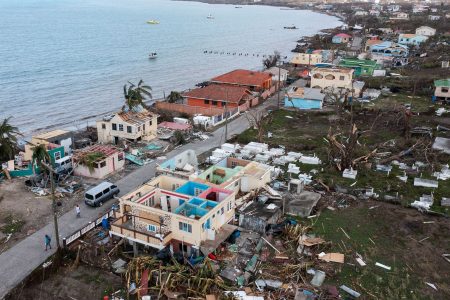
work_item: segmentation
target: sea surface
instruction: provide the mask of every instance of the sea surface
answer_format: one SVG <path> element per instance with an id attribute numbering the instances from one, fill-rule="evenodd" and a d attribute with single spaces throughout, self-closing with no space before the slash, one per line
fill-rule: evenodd
<path id="1" fill-rule="evenodd" d="M 289 59 L 298 39 L 341 24 L 337 18 L 309 11 L 289 10 L 266 6 L 244 6 L 237 8 L 233 5 L 211 5 L 202 3 L 159 0 L 0 0 L 0 119 L 11 116 L 13 124 L 26 134 L 52 128 L 65 128 L 80 129 L 99 116 L 120 108 L 123 102 L 123 85 L 129 81 L 136 83 L 140 79 L 152 87 L 154 98 L 159 98 L 173 90 L 180 91 L 191 88 L 196 84 L 236 68 L 261 69 L 262 55 L 269 55 L 276 49 Z M 158 58 L 154 60 L 147 59 L 150 52 L 158 52 Z M 150 25 L 145 22 L 153 19 L 161 22 L 157 25 Z M 282 27 L 296 25 L 299 30 L 287 30 Z"/>

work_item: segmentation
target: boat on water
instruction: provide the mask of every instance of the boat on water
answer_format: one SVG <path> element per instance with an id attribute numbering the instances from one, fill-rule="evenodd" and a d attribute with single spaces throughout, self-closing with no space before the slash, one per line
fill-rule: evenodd
<path id="1" fill-rule="evenodd" d="M 160 22 L 156 20 L 151 20 L 147 21 L 147 24 L 159 24 Z"/>
<path id="2" fill-rule="evenodd" d="M 149 59 L 156 59 L 157 57 L 157 53 L 155 52 L 153 52 L 149 54 Z"/>
<path id="3" fill-rule="evenodd" d="M 242 6 L 235 6 L 235 8 L 242 8 Z"/>
<path id="4" fill-rule="evenodd" d="M 207 17 L 207 19 L 214 19 L 214 15 L 213 17 L 210 13 Z"/>
<path id="5" fill-rule="evenodd" d="M 293 25 L 294 26 L 284 26 L 284 29 L 292 29 L 290 30 L 295 29 L 299 29 L 297 27 Z"/>

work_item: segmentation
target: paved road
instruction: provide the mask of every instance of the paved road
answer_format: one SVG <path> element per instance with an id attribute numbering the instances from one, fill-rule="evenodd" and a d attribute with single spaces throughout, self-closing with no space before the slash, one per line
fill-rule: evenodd
<path id="1" fill-rule="evenodd" d="M 54 225 L 52 223 L 47 225 L 0 255 L 0 299 L 2 299 L 16 286 L 20 283 L 34 270 L 45 262 L 55 251 Z M 71 211 L 61 216 L 58 220 L 60 237 L 65 237 L 78 230 L 110 209 L 112 203 L 111 201 L 99 208 L 91 208 L 84 205 L 81 206 L 81 218 L 76 218 L 75 211 Z M 134 171 L 116 182 L 121 191 L 121 195 L 125 194 L 152 178 L 155 174 L 155 170 L 156 162 L 152 162 Z M 206 140 L 184 145 L 166 154 L 170 158 L 188 149 L 194 149 L 198 155 L 221 145 L 224 141 L 225 126 L 222 126 L 213 133 L 212 137 Z M 242 132 L 249 127 L 247 118 L 243 115 L 229 121 L 228 130 L 228 137 Z M 46 233 L 52 235 L 52 241 L 53 249 L 48 251 L 44 251 L 44 237 Z M 270 105 L 276 105 L 276 95 L 255 109 L 259 111 L 264 110 Z"/>

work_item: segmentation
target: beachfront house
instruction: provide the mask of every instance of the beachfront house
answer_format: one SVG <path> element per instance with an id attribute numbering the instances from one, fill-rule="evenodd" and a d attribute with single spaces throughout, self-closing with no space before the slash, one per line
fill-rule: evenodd
<path id="1" fill-rule="evenodd" d="M 339 61 L 339 66 L 346 68 L 352 68 L 354 71 L 353 75 L 354 77 L 365 76 L 373 76 L 375 70 L 381 70 L 382 68 L 376 61 L 364 59 L 348 58 L 344 58 Z"/>
<path id="2" fill-rule="evenodd" d="M 5 163 L 5 169 L 7 169 L 11 177 L 18 177 L 31 176 L 40 172 L 39 166 L 35 163 L 35 161 L 33 165 L 32 157 L 32 153 L 34 146 L 26 144 L 26 148 L 30 154 L 29 158 L 25 159 L 26 152 L 15 156 L 15 159 L 9 161 Z M 66 157 L 65 147 L 61 145 L 56 144 L 49 142 L 41 142 L 34 144 L 37 145 L 43 144 L 44 145 L 49 156 L 53 167 L 57 166 L 55 163 Z"/>
<path id="3" fill-rule="evenodd" d="M 98 138 L 99 143 L 111 143 L 117 145 L 120 140 L 124 140 L 136 142 L 137 141 L 149 141 L 157 137 L 157 121 L 158 115 L 153 113 L 142 107 L 139 107 L 132 110 L 121 111 L 109 116 L 104 117 L 103 119 L 96 122 Z"/>
<path id="4" fill-rule="evenodd" d="M 398 43 L 400 44 L 407 45 L 411 45 L 418 46 L 427 40 L 429 38 L 426 36 L 414 34 L 400 34 L 398 39 Z"/>
<path id="5" fill-rule="evenodd" d="M 434 97 L 437 99 L 441 99 L 446 100 L 450 99 L 450 78 L 446 78 L 448 79 L 444 79 L 436 80 L 434 82 L 435 88 Z"/>
<path id="6" fill-rule="evenodd" d="M 53 144 L 53 149 L 56 146 L 62 146 L 64 150 L 63 154 L 69 155 L 72 151 L 73 147 L 73 140 L 74 142 L 73 132 L 64 130 L 58 130 L 60 129 L 42 133 L 32 136 L 30 142 L 25 145 L 25 151 L 23 159 L 27 161 L 31 161 L 33 152 L 33 148 L 38 145 L 45 144 L 43 145 Z M 61 157 L 57 157 L 56 159 L 63 158 Z"/>
<path id="7" fill-rule="evenodd" d="M 283 84 L 285 83 L 289 74 L 289 71 L 285 69 L 277 67 L 272 67 L 268 69 L 263 72 L 268 73 L 272 75 L 272 82 L 280 82 Z"/>
<path id="8" fill-rule="evenodd" d="M 291 107 L 308 110 L 309 109 L 322 109 L 323 102 L 325 95 L 321 93 L 321 89 L 317 88 L 312 88 L 292 87 L 286 94 L 284 100 L 284 107 Z"/>
<path id="9" fill-rule="evenodd" d="M 257 103 L 255 98 L 246 86 L 211 84 L 208 86 L 191 90 L 182 94 L 183 99 L 188 106 L 208 108 L 218 108 L 230 110 L 241 108 L 243 110 L 245 110 Z"/>
<path id="10" fill-rule="evenodd" d="M 433 36 L 436 34 L 436 29 L 432 28 L 428 26 L 421 26 L 417 28 L 415 32 L 417 36 L 418 35 L 424 36 L 428 37 Z"/>
<path id="11" fill-rule="evenodd" d="M 292 64 L 296 67 L 300 65 L 308 65 L 308 66 L 322 63 L 322 54 L 318 53 L 295 53 L 293 57 L 290 62 Z"/>
<path id="12" fill-rule="evenodd" d="M 168 246 L 173 253 L 181 253 L 187 256 L 194 255 L 202 255 L 199 250 L 206 256 L 213 251 L 235 230 L 236 226 L 228 224 L 233 220 L 235 212 L 235 192 L 211 185 L 195 182 L 169 176 L 161 175 L 149 181 L 137 189 L 119 198 L 119 210 L 116 214 L 117 218 L 111 225 L 110 234 L 126 239 L 130 242 L 158 249 Z"/>
<path id="13" fill-rule="evenodd" d="M 272 84 L 272 75 L 268 73 L 262 72 L 239 69 L 235 70 L 211 79 L 210 82 L 216 84 L 244 87 L 251 91 L 262 92 L 266 90 L 271 88 Z"/>
<path id="14" fill-rule="evenodd" d="M 351 41 L 352 36 L 345 33 L 341 33 L 334 35 L 332 38 L 332 43 L 335 44 L 345 44 Z"/>
<path id="15" fill-rule="evenodd" d="M 340 68 L 342 67 L 334 68 L 321 68 L 315 67 L 311 72 L 311 87 L 314 88 L 326 89 L 327 88 L 335 88 L 352 90 L 352 81 L 354 70 L 350 68 Z"/>
<path id="16" fill-rule="evenodd" d="M 111 145 L 102 145 L 96 144 L 76 151 L 72 157 L 72 163 L 75 175 L 99 179 L 102 179 L 115 172 L 122 170 L 125 164 L 125 155 L 123 151 Z"/>

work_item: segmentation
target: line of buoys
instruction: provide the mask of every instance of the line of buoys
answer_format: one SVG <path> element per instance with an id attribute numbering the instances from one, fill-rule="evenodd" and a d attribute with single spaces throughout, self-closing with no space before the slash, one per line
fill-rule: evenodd
<path id="1" fill-rule="evenodd" d="M 229 52 L 222 51 L 204 50 L 203 53 L 206 54 L 217 54 L 221 55 L 246 56 L 260 57 L 260 56 L 264 58 L 269 58 L 273 56 L 274 55 L 258 54 L 254 54 L 256 53 L 251 54 L 247 53 Z M 282 56 L 283 59 L 287 59 L 289 57 L 287 56 Z"/>

